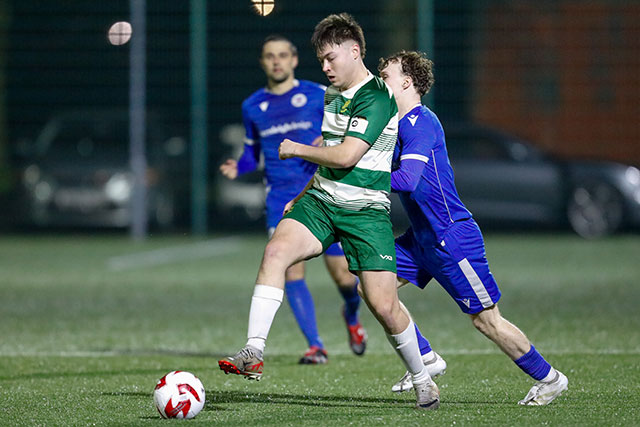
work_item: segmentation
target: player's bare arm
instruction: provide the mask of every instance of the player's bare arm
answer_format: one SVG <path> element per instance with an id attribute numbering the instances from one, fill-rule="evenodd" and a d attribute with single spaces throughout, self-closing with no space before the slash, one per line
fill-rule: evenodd
<path id="1" fill-rule="evenodd" d="M 219 169 L 223 176 L 231 180 L 237 179 L 238 174 L 238 170 L 237 161 L 233 159 L 227 159 L 219 168 Z"/>
<path id="2" fill-rule="evenodd" d="M 288 139 L 284 139 L 279 148 L 279 158 L 286 159 L 296 157 L 324 166 L 334 168 L 348 168 L 354 166 L 362 157 L 370 147 L 368 143 L 358 138 L 351 136 L 346 136 L 343 143 L 333 146 L 329 146 L 315 147 L 295 142 Z"/>

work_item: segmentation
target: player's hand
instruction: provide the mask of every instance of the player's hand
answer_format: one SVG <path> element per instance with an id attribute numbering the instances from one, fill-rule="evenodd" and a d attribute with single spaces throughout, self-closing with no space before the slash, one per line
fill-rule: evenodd
<path id="1" fill-rule="evenodd" d="M 231 180 L 233 180 L 238 176 L 238 172 L 237 161 L 232 159 L 227 159 L 219 168 L 222 175 Z"/>
<path id="2" fill-rule="evenodd" d="M 317 147 L 323 146 L 324 144 L 323 136 L 321 135 L 320 135 L 312 141 L 311 145 Z"/>
<path id="3" fill-rule="evenodd" d="M 279 147 L 279 158 L 282 160 L 290 158 L 295 157 L 295 150 L 297 145 L 299 144 L 289 139 L 284 139 L 281 143 Z"/>
<path id="4" fill-rule="evenodd" d="M 296 201 L 296 199 L 293 199 L 286 204 L 284 208 L 283 215 L 284 215 L 290 212 L 292 209 Z"/>

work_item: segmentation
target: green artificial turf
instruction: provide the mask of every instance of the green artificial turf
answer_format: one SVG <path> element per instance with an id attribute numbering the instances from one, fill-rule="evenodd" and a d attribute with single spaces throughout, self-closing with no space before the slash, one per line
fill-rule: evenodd
<path id="1" fill-rule="evenodd" d="M 468 319 L 435 282 L 424 291 L 408 285 L 399 293 L 432 345 L 448 362 L 447 374 L 437 379 L 441 392 L 441 409 L 426 413 L 413 410 L 413 394 L 392 394 L 389 387 L 405 372 L 379 326 L 365 307 L 361 319 L 369 334 L 369 346 L 363 358 L 350 354 L 340 311 L 341 299 L 319 259 L 308 262 L 308 281 L 314 295 L 320 332 L 331 358 L 326 366 L 299 366 L 296 362 L 307 347 L 286 304 L 279 311 L 267 342 L 264 379 L 253 383 L 234 376 L 225 376 L 217 367 L 217 358 L 235 352 L 245 343 L 249 302 L 264 243 L 263 236 L 213 236 L 206 241 L 180 237 L 153 237 L 142 243 L 132 243 L 126 236 L 1 236 L 0 241 L 0 425 L 139 425 L 181 422 L 160 419 L 153 405 L 153 388 L 157 379 L 173 369 L 189 370 L 201 379 L 208 393 L 205 408 L 190 424 L 253 425 L 412 425 L 425 424 L 448 425 L 640 425 L 640 238 L 634 234 L 589 242 L 569 234 L 488 234 L 487 251 L 491 267 L 504 295 L 499 303 L 503 315 L 524 330 L 540 352 L 569 378 L 569 391 L 545 408 L 521 407 L 517 405 L 533 382 L 472 327 Z"/>

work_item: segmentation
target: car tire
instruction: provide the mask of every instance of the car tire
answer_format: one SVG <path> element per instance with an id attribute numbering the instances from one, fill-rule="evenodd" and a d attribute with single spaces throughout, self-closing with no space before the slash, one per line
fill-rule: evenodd
<path id="1" fill-rule="evenodd" d="M 623 199 L 618 191 L 612 186 L 605 182 L 595 182 L 578 185 L 572 189 L 567 208 L 567 217 L 572 229 L 579 235 L 588 239 L 598 238 L 613 234 L 621 227 L 623 221 L 624 209 Z"/>

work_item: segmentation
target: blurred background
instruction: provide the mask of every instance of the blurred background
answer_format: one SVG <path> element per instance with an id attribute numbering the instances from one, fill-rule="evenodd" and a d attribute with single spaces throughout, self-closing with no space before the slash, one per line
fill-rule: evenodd
<path id="1" fill-rule="evenodd" d="M 346 11 L 354 15 L 364 29 L 367 45 L 366 65 L 375 72 L 379 58 L 402 49 L 425 51 L 435 63 L 436 85 L 424 100 L 443 120 L 460 195 L 483 228 L 560 229 L 592 239 L 619 232 L 636 232 L 640 221 L 640 1 L 577 0 L 537 1 L 354 0 L 344 3 L 292 0 L 263 1 L 273 12 L 260 17 L 251 1 L 73 0 L 58 2 L 39 0 L 0 0 L 0 231 L 5 232 L 61 231 L 107 229 L 131 232 L 135 239 L 162 232 L 205 234 L 220 231 L 263 230 L 263 188 L 259 173 L 231 182 L 219 176 L 218 167 L 227 157 L 238 157 L 242 151 L 241 101 L 266 83 L 258 64 L 261 42 L 267 34 L 281 33 L 298 45 L 300 61 L 295 77 L 327 84 L 308 41 L 316 23 L 326 15 Z M 111 45 L 106 37 L 109 27 L 119 20 L 133 23 L 133 39 L 124 45 Z M 401 229 L 406 223 L 400 207 L 393 209 L 395 225 Z"/>

